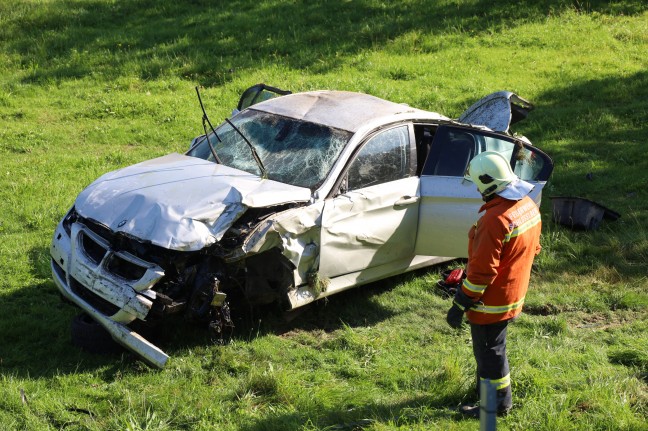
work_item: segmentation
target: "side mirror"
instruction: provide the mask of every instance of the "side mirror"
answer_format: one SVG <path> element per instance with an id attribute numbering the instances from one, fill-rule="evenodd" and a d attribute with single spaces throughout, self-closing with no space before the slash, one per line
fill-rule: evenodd
<path id="1" fill-rule="evenodd" d="M 197 138 L 192 139 L 189 146 L 189 152 L 192 148 L 193 149 L 197 142 L 199 137 L 195 137 Z"/>

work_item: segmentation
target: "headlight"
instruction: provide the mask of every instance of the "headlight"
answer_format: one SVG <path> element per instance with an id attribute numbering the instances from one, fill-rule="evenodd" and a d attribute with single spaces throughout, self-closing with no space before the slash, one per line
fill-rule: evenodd
<path id="1" fill-rule="evenodd" d="M 71 226 L 77 219 L 77 214 L 74 206 L 73 205 L 64 218 L 62 222 L 63 227 L 66 232 L 70 237 L 71 235 Z"/>

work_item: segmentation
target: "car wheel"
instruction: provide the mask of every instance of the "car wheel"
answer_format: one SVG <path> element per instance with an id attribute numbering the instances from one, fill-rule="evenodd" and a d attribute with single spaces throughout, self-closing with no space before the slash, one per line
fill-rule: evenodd
<path id="1" fill-rule="evenodd" d="M 88 352 L 96 354 L 113 354 L 122 352 L 124 348 L 112 339 L 110 335 L 99 323 L 94 320 L 86 313 L 81 313 L 72 319 L 71 332 L 72 344 Z"/>

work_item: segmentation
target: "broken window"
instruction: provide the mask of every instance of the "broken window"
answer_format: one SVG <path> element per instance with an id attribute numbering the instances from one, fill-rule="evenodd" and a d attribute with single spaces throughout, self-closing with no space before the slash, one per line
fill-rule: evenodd
<path id="1" fill-rule="evenodd" d="M 410 176 L 410 159 L 409 130 L 407 126 L 401 126 L 381 133 L 370 139 L 361 149 L 352 163 L 348 173 L 348 189 L 353 190 Z"/>
<path id="2" fill-rule="evenodd" d="M 314 189 L 321 185 L 336 161 L 352 134 L 348 132 L 313 123 L 249 109 L 230 119 L 256 150 L 267 172 L 269 179 L 293 185 Z M 261 171 L 254 159 L 251 150 L 241 135 L 229 123 L 224 123 L 216 129 L 217 138 L 212 132 L 209 138 L 220 160 L 225 165 L 261 176 Z M 209 147 L 205 141 L 195 146 L 187 155 L 209 160 L 213 160 Z"/>
<path id="3" fill-rule="evenodd" d="M 480 139 L 484 141 L 481 147 L 486 151 L 495 151 L 503 155 L 507 160 L 511 161 L 511 165 L 515 174 L 520 178 L 524 180 L 536 180 L 543 169 L 545 162 L 544 158 L 538 157 L 534 152 L 518 142 L 513 142 L 496 137 L 484 135 L 480 135 Z"/>
<path id="4" fill-rule="evenodd" d="M 477 151 L 477 143 L 475 137 L 467 130 L 448 127 L 440 127 L 435 136 L 422 175 L 463 176 L 470 161 Z"/>

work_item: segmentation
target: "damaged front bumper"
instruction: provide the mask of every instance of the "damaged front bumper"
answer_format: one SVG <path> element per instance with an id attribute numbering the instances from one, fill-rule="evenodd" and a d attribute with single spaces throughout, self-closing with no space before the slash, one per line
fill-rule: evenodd
<path id="1" fill-rule="evenodd" d="M 62 294 L 79 307 L 107 330 L 115 341 L 143 358 L 147 363 L 160 368 L 164 367 L 169 357 L 163 351 L 129 328 L 128 324 L 137 319 L 144 321 L 152 307 L 157 294 L 150 288 L 164 276 L 164 270 L 157 265 L 143 260 L 129 253 L 113 250 L 107 241 L 81 223 L 73 222 L 66 231 L 63 221 L 58 226 L 55 232 L 50 251 L 52 257 L 51 264 L 53 279 Z"/>

